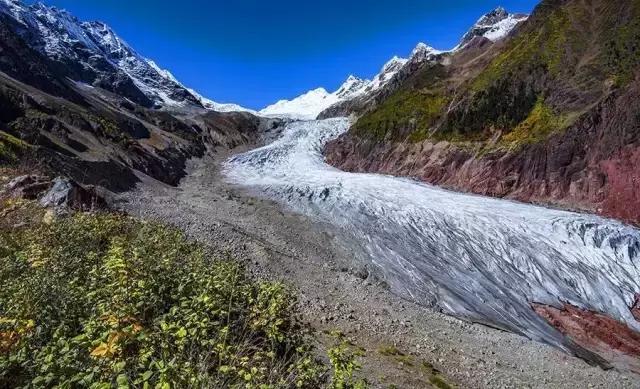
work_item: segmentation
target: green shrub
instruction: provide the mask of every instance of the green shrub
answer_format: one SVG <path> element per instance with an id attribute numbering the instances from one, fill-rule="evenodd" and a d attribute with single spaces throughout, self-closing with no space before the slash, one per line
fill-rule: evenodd
<path id="1" fill-rule="evenodd" d="M 334 333 L 333 335 L 339 342 L 328 351 L 333 370 L 333 377 L 331 384 L 331 389 L 366 389 L 368 386 L 365 380 L 361 379 L 355 377 L 355 373 L 359 371 L 362 367 L 357 359 L 364 355 L 364 350 L 356 347 L 351 343 L 340 333 Z"/>
<path id="2" fill-rule="evenodd" d="M 606 43 L 606 63 L 617 85 L 621 86 L 625 85 L 633 80 L 640 64 L 640 1 L 635 0 L 631 6 L 632 8 L 631 17 L 624 23 L 616 29 L 609 31 Z"/>
<path id="3" fill-rule="evenodd" d="M 235 387 L 258 388 L 285 387 L 319 387 L 324 370 L 312 355 L 312 350 L 295 314 L 295 299 L 281 283 L 256 283 L 246 277 L 243 267 L 231 260 L 211 260 L 204 247 L 188 241 L 179 231 L 156 224 L 136 221 L 126 216 L 78 214 L 49 224 L 0 233 L 0 387 L 157 387 Z"/>

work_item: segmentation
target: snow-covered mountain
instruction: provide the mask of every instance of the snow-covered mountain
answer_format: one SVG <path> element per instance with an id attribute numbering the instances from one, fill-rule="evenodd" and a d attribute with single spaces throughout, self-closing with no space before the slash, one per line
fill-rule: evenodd
<path id="1" fill-rule="evenodd" d="M 364 80 L 351 75 L 337 91 L 330 93 L 323 88 L 313 90 L 291 100 L 282 100 L 260 111 L 260 114 L 268 116 L 278 116 L 306 120 L 314 119 L 323 112 L 328 109 L 339 105 L 343 106 L 353 100 L 367 100 L 384 87 L 399 73 L 406 77 L 411 71 L 416 69 L 422 64 L 429 61 L 435 61 L 441 55 L 463 49 L 465 45 L 476 37 L 483 37 L 495 42 L 505 38 L 520 23 L 526 20 L 529 16 L 521 14 L 510 14 L 501 6 L 480 18 L 468 32 L 463 37 L 460 44 L 450 51 L 440 51 L 422 42 L 417 44 L 408 59 L 395 56 L 385 64 L 380 72 L 371 80 Z M 350 91 L 348 94 L 340 91 Z"/>
<path id="2" fill-rule="evenodd" d="M 329 93 L 325 88 L 317 88 L 306 93 L 291 100 L 281 100 L 274 104 L 263 109 L 259 113 L 265 116 L 284 117 L 301 120 L 313 120 L 325 109 L 340 101 L 349 99 L 365 92 L 366 88 L 371 84 L 371 81 L 358 78 L 353 76 L 350 76 L 335 92 Z"/>
<path id="3" fill-rule="evenodd" d="M 408 60 L 398 57 L 394 57 L 384 65 L 380 73 L 372 80 L 362 79 L 351 75 L 347 79 L 336 91 L 329 93 L 325 88 L 317 88 L 306 93 L 291 100 L 281 100 L 274 104 L 263 109 L 259 113 L 266 116 L 283 117 L 302 120 L 313 120 L 324 110 L 340 102 L 347 101 L 367 93 L 371 93 L 386 85 Z"/>
<path id="4" fill-rule="evenodd" d="M 512 14 L 508 12 L 502 7 L 499 7 L 489 13 L 481 17 L 463 37 L 460 43 L 454 50 L 463 48 L 472 40 L 477 37 L 483 37 L 495 42 L 507 37 L 516 26 L 527 19 L 529 15 L 521 14 Z"/>
<path id="5" fill-rule="evenodd" d="M 82 82 L 111 91 L 142 105 L 159 108 L 183 108 L 190 107 L 225 110 L 244 110 L 242 107 L 215 103 L 188 89 L 168 71 L 161 68 L 152 61 L 140 55 L 103 22 L 82 22 L 66 11 L 40 3 L 28 6 L 17 0 L 0 0 L 0 12 L 9 16 L 13 21 L 14 27 L 27 44 L 53 61 L 63 66 L 68 76 L 74 80 Z"/>

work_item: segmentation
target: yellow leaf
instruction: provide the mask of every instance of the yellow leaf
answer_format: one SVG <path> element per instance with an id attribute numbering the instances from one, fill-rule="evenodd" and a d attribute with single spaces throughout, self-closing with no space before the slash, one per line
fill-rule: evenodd
<path id="1" fill-rule="evenodd" d="M 118 351 L 118 341 L 122 338 L 122 333 L 118 332 L 110 333 L 108 338 L 107 343 L 102 343 L 92 351 L 90 355 L 97 358 L 110 358 L 116 355 Z"/>
<path id="2" fill-rule="evenodd" d="M 106 357 L 109 351 L 109 347 L 106 343 L 102 343 L 92 351 L 90 355 L 93 357 Z"/>

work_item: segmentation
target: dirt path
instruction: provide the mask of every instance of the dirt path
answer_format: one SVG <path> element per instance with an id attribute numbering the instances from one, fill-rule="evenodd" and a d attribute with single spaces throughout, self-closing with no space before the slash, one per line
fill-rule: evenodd
<path id="1" fill-rule="evenodd" d="M 288 212 L 273 202 L 253 197 L 242 190 L 225 184 L 218 169 L 222 156 L 216 160 L 208 158 L 190 163 L 190 174 L 177 189 L 168 187 L 150 179 L 144 179 L 138 189 L 123 196 L 119 205 L 125 210 L 140 217 L 168 222 L 222 252 L 227 252 L 245 261 L 257 276 L 280 279 L 298 290 L 304 319 L 319 333 L 321 351 L 336 342 L 327 332 L 339 331 L 364 350 L 362 375 L 375 387 L 421 388 L 430 387 L 447 387 L 445 382 L 461 388 L 640 388 L 640 378 L 594 367 L 554 349 L 512 334 L 460 321 L 436 312 L 430 311 L 392 295 L 382 283 L 370 276 L 365 266 L 355 263 L 339 233 L 334 228 Z"/>

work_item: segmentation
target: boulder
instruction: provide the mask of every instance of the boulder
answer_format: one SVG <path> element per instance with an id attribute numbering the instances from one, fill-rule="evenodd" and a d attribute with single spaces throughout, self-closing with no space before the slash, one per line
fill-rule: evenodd
<path id="1" fill-rule="evenodd" d="M 60 177 L 54 179 L 50 190 L 41 198 L 40 203 L 43 207 L 53 208 L 59 211 L 73 210 L 88 211 L 105 208 L 106 204 L 105 200 L 98 194 L 95 188 L 91 186 L 83 187 L 74 181 Z"/>

